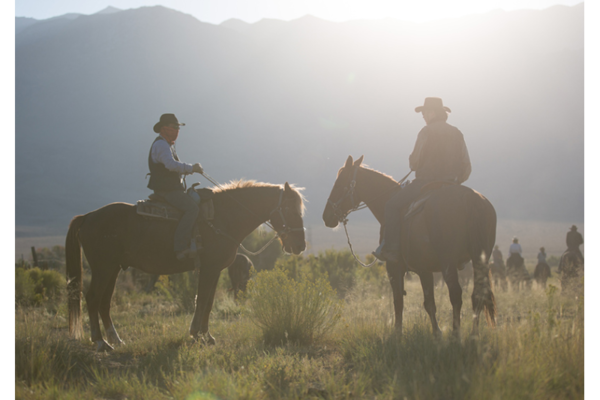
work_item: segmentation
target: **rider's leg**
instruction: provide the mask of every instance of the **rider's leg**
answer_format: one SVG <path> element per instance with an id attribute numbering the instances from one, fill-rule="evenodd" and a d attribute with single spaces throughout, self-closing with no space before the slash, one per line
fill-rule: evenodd
<path id="1" fill-rule="evenodd" d="M 400 237 L 402 226 L 402 222 L 406 207 L 419 196 L 421 187 L 424 185 L 420 180 L 415 180 L 404 188 L 395 193 L 386 203 L 384 216 L 385 222 L 384 238 L 379 247 L 373 254 L 378 258 L 387 261 L 398 262 L 400 259 Z"/>
<path id="2" fill-rule="evenodd" d="M 191 239 L 193 227 L 199 213 L 199 208 L 192 198 L 184 192 L 177 191 L 173 191 L 162 194 L 170 204 L 184 212 L 184 213 L 179 222 L 174 234 L 174 249 L 178 259 L 184 258 L 188 255 Z"/>

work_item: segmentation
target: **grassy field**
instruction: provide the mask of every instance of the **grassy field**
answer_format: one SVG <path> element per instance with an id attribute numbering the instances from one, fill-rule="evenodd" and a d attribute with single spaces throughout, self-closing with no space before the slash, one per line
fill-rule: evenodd
<path id="1" fill-rule="evenodd" d="M 418 277 L 414 276 L 406 285 L 404 332 L 401 337 L 392 329 L 393 307 L 389 285 L 380 265 L 371 270 L 357 270 L 352 288 L 344 292 L 340 319 L 324 336 L 307 345 L 266 345 L 259 327 L 253 323 L 249 306 L 235 304 L 227 291 L 226 277 L 220 285 L 211 317 L 211 332 L 218 342 L 214 347 L 193 342 L 187 334 L 191 317 L 164 289 L 144 294 L 132 279 L 131 270 L 121 274 L 113 301 L 112 316 L 124 344 L 110 353 L 96 353 L 89 339 L 89 327 L 85 318 L 86 340 L 69 340 L 65 301 L 15 308 L 16 399 L 301 399 L 305 398 L 342 399 L 570 399 L 584 398 L 584 344 L 583 297 L 581 293 L 562 293 L 555 273 L 545 291 L 534 284 L 532 291 L 496 291 L 499 324 L 495 330 L 483 325 L 480 337 L 470 339 L 472 285 L 463 291 L 463 319 L 461 340 L 454 339 L 451 333 L 451 308 L 446 287 L 436 288 L 437 315 L 443 332 L 442 339 L 433 338 L 428 318 L 422 306 L 423 296 Z"/>

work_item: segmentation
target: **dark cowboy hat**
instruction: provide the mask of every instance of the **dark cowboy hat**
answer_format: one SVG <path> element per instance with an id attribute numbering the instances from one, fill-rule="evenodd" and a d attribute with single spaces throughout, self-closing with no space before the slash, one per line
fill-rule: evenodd
<path id="1" fill-rule="evenodd" d="M 442 109 L 447 112 L 451 112 L 451 110 L 447 107 L 443 106 L 443 103 L 441 98 L 435 97 L 428 97 L 426 98 L 425 99 L 424 104 L 425 105 L 416 107 L 415 110 L 417 113 L 427 109 L 438 109 L 436 110 Z"/>
<path id="2" fill-rule="evenodd" d="M 571 225 L 573 226 L 569 229 L 573 230 L 577 230 L 577 227 L 575 225 Z"/>
<path id="3" fill-rule="evenodd" d="M 162 126 L 164 126 L 170 124 L 175 124 L 181 126 L 185 126 L 185 123 L 180 123 L 174 114 L 169 113 L 167 114 L 162 114 L 158 123 L 155 124 L 153 129 L 155 133 L 159 133 Z"/>

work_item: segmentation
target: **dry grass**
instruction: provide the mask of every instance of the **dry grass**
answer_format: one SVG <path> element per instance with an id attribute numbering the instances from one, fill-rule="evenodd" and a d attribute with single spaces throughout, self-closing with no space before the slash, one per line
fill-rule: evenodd
<path id="1" fill-rule="evenodd" d="M 435 339 L 422 304 L 423 298 L 418 278 L 414 277 L 407 285 L 405 304 L 405 333 L 399 337 L 392 328 L 393 307 L 389 285 L 377 279 L 358 279 L 357 285 L 347 293 L 340 322 L 318 342 L 308 345 L 269 346 L 264 343 L 261 330 L 250 320 L 248 313 L 230 300 L 226 292 L 218 291 L 210 329 L 217 340 L 217 346 L 205 346 L 191 341 L 187 333 L 192 315 L 182 313 L 176 304 L 157 294 L 122 294 L 113 306 L 113 318 L 125 345 L 110 353 L 97 354 L 89 340 L 69 341 L 65 307 L 52 312 L 29 308 L 16 310 L 16 399 L 283 399 L 319 398 L 354 399 L 561 399 L 583 398 L 584 367 L 583 324 L 583 298 L 574 294 L 562 295 L 559 290 L 542 290 L 536 287 L 530 292 L 496 292 L 499 316 L 496 330 L 484 327 L 479 339 L 468 338 L 471 322 L 470 298 L 471 287 L 463 292 L 463 313 L 462 340 L 453 340 L 451 333 L 451 309 L 446 288 L 436 288 L 436 301 L 443 338 Z M 548 283 L 561 287 L 554 278 Z"/>

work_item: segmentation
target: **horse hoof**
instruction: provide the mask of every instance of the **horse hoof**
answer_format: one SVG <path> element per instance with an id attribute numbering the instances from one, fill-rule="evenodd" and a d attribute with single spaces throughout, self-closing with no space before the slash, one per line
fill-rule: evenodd
<path id="1" fill-rule="evenodd" d="M 199 338 L 202 342 L 203 345 L 214 345 L 216 344 L 216 340 L 214 338 L 211 334 L 207 332 L 207 333 L 201 335 Z"/>
<path id="2" fill-rule="evenodd" d="M 96 351 L 99 352 L 105 352 L 103 351 L 109 352 L 114 350 L 114 348 L 105 341 L 103 340 L 98 340 L 100 341 L 96 341 L 97 347 Z"/>

